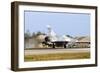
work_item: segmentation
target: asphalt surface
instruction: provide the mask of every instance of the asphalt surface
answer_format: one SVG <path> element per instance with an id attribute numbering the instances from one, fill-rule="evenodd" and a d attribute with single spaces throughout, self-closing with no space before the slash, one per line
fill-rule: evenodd
<path id="1" fill-rule="evenodd" d="M 48 54 L 61 53 L 79 53 L 90 52 L 90 48 L 71 48 L 67 49 L 69 48 L 65 49 L 60 49 L 62 48 L 58 49 L 37 49 L 25 50 L 24 54 L 27 55 L 33 55 L 44 54 Z"/>

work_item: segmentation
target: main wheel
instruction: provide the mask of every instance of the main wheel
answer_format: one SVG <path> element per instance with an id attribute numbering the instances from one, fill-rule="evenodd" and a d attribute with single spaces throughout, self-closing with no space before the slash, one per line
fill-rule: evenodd
<path id="1" fill-rule="evenodd" d="M 66 44 L 64 44 L 64 48 L 66 48 Z"/>

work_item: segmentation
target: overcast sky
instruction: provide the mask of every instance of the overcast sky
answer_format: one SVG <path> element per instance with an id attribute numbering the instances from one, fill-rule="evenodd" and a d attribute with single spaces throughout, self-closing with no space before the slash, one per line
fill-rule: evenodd
<path id="1" fill-rule="evenodd" d="M 37 32 L 39 31 L 47 33 L 47 27 L 45 26 L 50 25 L 53 30 L 54 30 L 57 35 L 64 35 L 79 36 L 83 36 L 90 35 L 90 15 L 88 14 L 70 13 L 66 13 L 56 12 L 47 12 L 31 11 L 24 11 L 24 15 L 25 21 L 24 20 L 25 29 L 25 33 L 28 29 L 30 32 L 30 33 Z"/>

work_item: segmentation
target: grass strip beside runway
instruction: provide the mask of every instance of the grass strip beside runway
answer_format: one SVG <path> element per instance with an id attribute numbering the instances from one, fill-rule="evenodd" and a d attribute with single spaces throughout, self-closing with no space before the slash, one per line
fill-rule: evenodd
<path id="1" fill-rule="evenodd" d="M 24 60 L 25 62 L 38 61 L 43 61 L 56 60 L 60 60 L 69 59 L 67 60 L 72 59 L 86 59 L 90 58 L 90 52 L 80 52 L 78 53 L 59 53 L 45 54 L 40 54 L 36 55 L 38 54 L 30 55 L 26 55 L 24 56 Z"/>

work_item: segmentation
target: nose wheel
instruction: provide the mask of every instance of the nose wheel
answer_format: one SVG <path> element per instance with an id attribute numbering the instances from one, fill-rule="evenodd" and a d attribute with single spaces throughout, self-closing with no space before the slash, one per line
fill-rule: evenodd
<path id="1" fill-rule="evenodd" d="M 53 42 L 53 48 L 55 48 L 55 44 Z"/>

